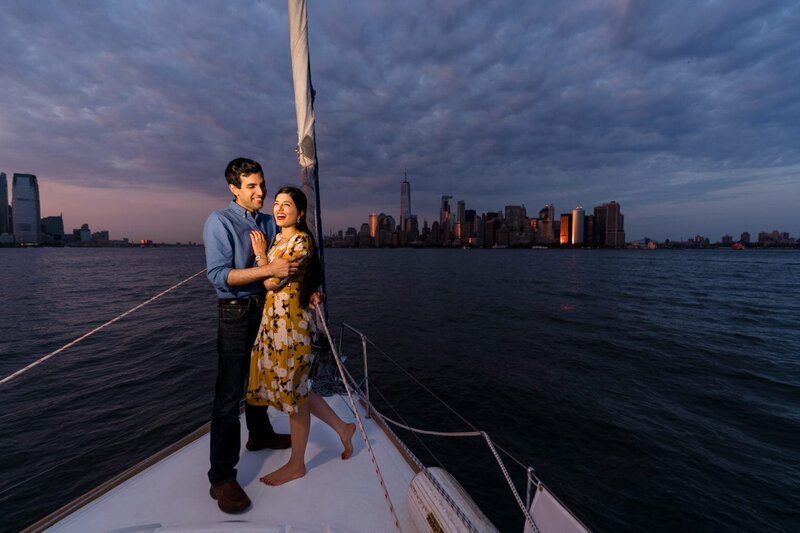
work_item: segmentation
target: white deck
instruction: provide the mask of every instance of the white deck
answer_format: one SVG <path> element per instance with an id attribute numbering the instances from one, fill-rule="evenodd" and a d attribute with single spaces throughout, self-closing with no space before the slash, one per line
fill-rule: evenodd
<path id="1" fill-rule="evenodd" d="M 238 469 L 238 480 L 254 503 L 245 513 L 230 515 L 221 512 L 209 495 L 208 470 L 209 438 L 207 434 L 109 491 L 51 527 L 48 531 L 73 532 L 116 531 L 120 532 L 177 531 L 310 531 L 371 532 L 393 531 L 395 527 L 372 463 L 359 429 L 354 436 L 354 455 L 346 461 L 340 460 L 341 443 L 334 431 L 313 417 L 306 457 L 307 476 L 278 487 L 269 487 L 259 481 L 259 477 L 281 466 L 289 457 L 290 450 L 264 450 L 252 453 L 243 448 L 247 438 L 245 425 L 242 419 L 242 451 Z M 359 405 L 366 428 L 403 531 L 415 532 L 407 506 L 407 489 L 414 472 L 383 431 L 372 419 L 367 419 Z M 344 421 L 355 421 L 345 396 L 334 396 L 326 399 Z M 276 431 L 288 433 L 288 416 L 269 410 Z"/>

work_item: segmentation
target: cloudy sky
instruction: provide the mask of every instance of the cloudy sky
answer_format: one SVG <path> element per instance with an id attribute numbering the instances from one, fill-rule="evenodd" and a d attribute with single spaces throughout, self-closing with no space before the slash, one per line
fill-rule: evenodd
<path id="1" fill-rule="evenodd" d="M 550 202 L 559 213 L 612 200 L 621 202 L 628 239 L 735 235 L 777 229 L 800 237 L 800 2 L 751 0 L 646 2 L 630 0 L 543 1 L 314 1 L 309 6 L 312 72 L 315 89 L 324 228 L 336 230 L 364 223 L 371 211 L 399 216 L 399 189 L 405 170 L 412 185 L 412 210 L 430 223 L 437 218 L 439 198 L 446 193 L 479 212 L 498 211 L 508 204 L 524 204 L 531 215 Z M 223 173 L 227 161 L 241 155 L 262 161 L 270 188 L 297 181 L 296 138 L 285 2 L 279 1 L 0 0 L 0 171 L 33 173 L 39 176 L 43 216 L 63 213 L 67 230 L 88 222 L 93 230 L 109 229 L 113 238 L 198 241 L 206 215 L 229 201 Z"/>

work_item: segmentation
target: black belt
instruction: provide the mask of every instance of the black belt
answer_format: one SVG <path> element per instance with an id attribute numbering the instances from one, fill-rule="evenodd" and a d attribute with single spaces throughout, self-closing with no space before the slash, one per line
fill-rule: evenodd
<path id="1" fill-rule="evenodd" d="M 255 305 L 263 306 L 265 299 L 265 295 L 259 295 L 242 298 L 235 298 L 231 299 L 219 298 L 219 306 L 228 305 L 240 305 L 244 306 Z"/>

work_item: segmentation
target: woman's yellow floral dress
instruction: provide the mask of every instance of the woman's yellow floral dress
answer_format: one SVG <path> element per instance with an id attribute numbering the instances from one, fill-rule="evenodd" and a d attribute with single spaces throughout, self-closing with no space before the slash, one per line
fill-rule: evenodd
<path id="1" fill-rule="evenodd" d="M 279 232 L 267 255 L 270 262 L 279 256 L 291 261 L 300 260 L 301 264 L 298 275 L 267 293 L 263 315 L 256 341 L 252 350 L 247 398 L 248 403 L 258 405 L 269 405 L 290 414 L 295 413 L 307 399 L 309 388 L 309 374 L 314 355 L 312 351 L 312 338 L 316 325 L 311 311 L 301 307 L 299 292 L 303 269 L 310 250 L 310 240 L 307 234 L 299 232 L 285 240 Z"/>

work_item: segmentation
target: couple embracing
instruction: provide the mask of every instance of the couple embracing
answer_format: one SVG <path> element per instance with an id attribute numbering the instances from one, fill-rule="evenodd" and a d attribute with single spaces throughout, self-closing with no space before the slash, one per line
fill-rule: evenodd
<path id="1" fill-rule="evenodd" d="M 219 297 L 217 346 L 218 366 L 210 433 L 210 494 L 226 514 L 247 510 L 251 502 L 236 479 L 240 448 L 239 400 L 246 395 L 245 417 L 248 433 L 246 448 L 250 451 L 291 448 L 290 460 L 280 468 L 260 478 L 265 484 L 276 486 L 305 475 L 304 455 L 310 428 L 311 413 L 337 431 L 343 445 L 342 459 L 347 459 L 353 453 L 352 438 L 356 426 L 341 420 L 322 398 L 310 390 L 308 376 L 313 357 L 312 342 L 316 324 L 313 309 L 322 299 L 318 292 L 321 270 L 314 239 L 306 224 L 307 200 L 302 191 L 293 187 L 282 187 L 275 196 L 271 215 L 261 213 L 267 193 L 263 171 L 259 163 L 239 157 L 228 164 L 224 175 L 234 199 L 227 208 L 211 213 L 204 227 L 207 274 Z M 269 405 L 289 414 L 291 435 L 276 434 L 266 413 Z"/>

